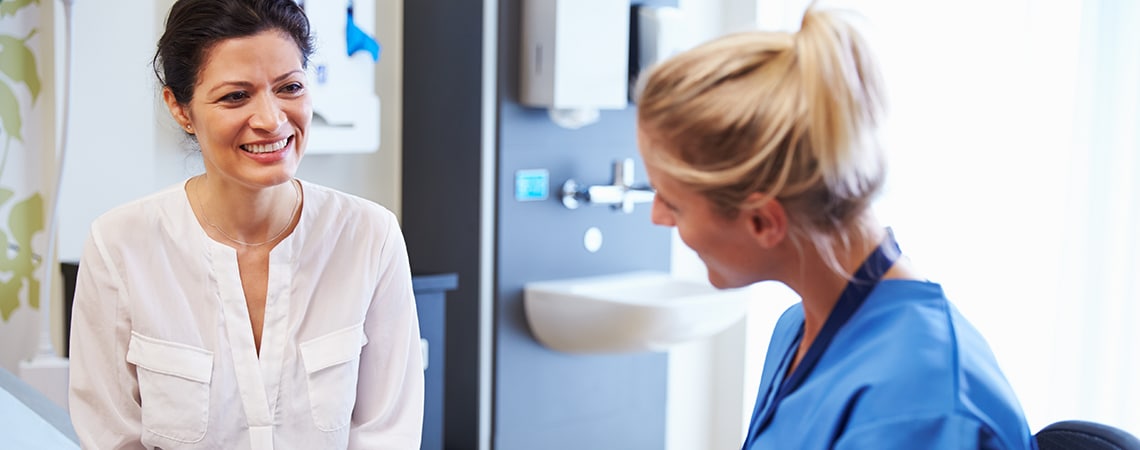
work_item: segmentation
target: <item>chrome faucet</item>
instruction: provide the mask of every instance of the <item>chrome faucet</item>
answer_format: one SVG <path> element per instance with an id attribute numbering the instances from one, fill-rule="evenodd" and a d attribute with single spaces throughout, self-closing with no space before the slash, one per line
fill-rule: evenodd
<path id="1" fill-rule="evenodd" d="M 634 162 L 631 157 L 615 161 L 613 168 L 614 172 L 612 185 L 581 186 L 572 179 L 567 180 L 562 186 L 562 202 L 568 209 L 575 209 L 584 203 L 589 204 L 610 205 L 613 209 L 628 213 L 632 212 L 635 204 L 652 202 L 655 194 L 653 190 L 647 186 L 634 186 Z"/>

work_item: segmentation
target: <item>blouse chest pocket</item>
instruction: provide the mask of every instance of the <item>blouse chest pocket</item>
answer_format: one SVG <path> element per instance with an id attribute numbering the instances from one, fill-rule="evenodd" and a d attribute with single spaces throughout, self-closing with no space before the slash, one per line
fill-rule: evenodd
<path id="1" fill-rule="evenodd" d="M 308 393 L 315 427 L 323 431 L 333 431 L 348 425 L 355 402 L 361 349 L 367 342 L 362 323 L 357 325 L 333 332 L 301 343 L 299 348 L 307 376 Z"/>
<path id="2" fill-rule="evenodd" d="M 156 339 L 132 332 L 126 357 L 128 362 L 137 366 L 138 383 L 142 409 L 142 425 L 149 432 L 178 442 L 191 443 L 200 441 L 205 435 L 209 417 L 210 388 L 213 366 L 213 352 L 183 344 Z"/>

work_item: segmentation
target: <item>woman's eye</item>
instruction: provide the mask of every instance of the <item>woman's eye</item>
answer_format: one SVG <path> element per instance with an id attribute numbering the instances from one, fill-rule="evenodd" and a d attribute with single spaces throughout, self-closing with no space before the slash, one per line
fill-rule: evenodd
<path id="1" fill-rule="evenodd" d="M 296 94 L 300 93 L 304 90 L 304 86 L 299 83 L 291 83 L 281 88 L 281 91 L 285 93 Z"/>
<path id="2" fill-rule="evenodd" d="M 221 98 L 221 101 L 231 103 L 239 102 L 248 98 L 248 93 L 240 91 L 227 94 Z"/>

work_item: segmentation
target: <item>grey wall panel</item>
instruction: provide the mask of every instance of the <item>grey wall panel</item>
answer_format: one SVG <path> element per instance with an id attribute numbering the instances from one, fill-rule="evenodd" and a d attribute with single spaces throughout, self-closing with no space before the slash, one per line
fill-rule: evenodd
<path id="1" fill-rule="evenodd" d="M 525 320 L 522 291 L 525 282 L 606 274 L 635 270 L 669 270 L 670 240 L 669 230 L 651 225 L 648 204 L 638 205 L 630 215 L 599 206 L 587 206 L 569 211 L 557 200 L 557 190 L 568 177 L 587 184 L 609 184 L 612 180 L 612 162 L 618 158 L 637 157 L 634 109 L 602 112 L 601 121 L 577 130 L 564 129 L 549 121 L 545 110 L 517 105 L 519 0 L 500 1 L 500 69 L 499 162 L 497 231 L 494 448 L 501 450 L 544 449 L 664 449 L 667 359 L 664 353 L 601 355 L 572 355 L 550 350 L 535 341 Z M 523 169 L 547 169 L 550 174 L 551 199 L 538 202 L 519 202 L 514 199 L 514 174 Z M 592 226 L 603 232 L 603 247 L 594 254 L 583 247 L 583 234 Z M 644 181 L 644 169 L 638 162 L 635 176 Z"/>
<path id="2" fill-rule="evenodd" d="M 638 205 L 633 214 L 622 214 L 600 206 L 568 211 L 553 197 L 564 180 L 571 177 L 586 184 L 610 183 L 614 159 L 637 156 L 634 109 L 603 112 L 600 122 L 579 130 L 561 129 L 548 120 L 545 111 L 517 105 L 518 24 L 521 0 L 498 0 L 498 64 L 495 117 L 483 117 L 484 3 L 467 0 L 418 0 L 404 5 L 403 225 L 413 269 L 418 272 L 456 272 L 459 277 L 459 288 L 449 293 L 447 309 L 444 433 L 445 449 L 480 449 L 479 389 L 480 313 L 481 272 L 489 269 L 480 258 L 483 246 L 493 248 L 494 348 L 491 442 L 494 449 L 659 449 L 665 447 L 666 355 L 661 353 L 605 355 L 567 355 L 547 349 L 535 341 L 524 318 L 522 286 L 529 281 L 586 276 L 645 269 L 669 270 L 669 230 L 649 224 L 649 205 Z M 516 202 L 513 196 L 515 171 L 539 168 L 549 170 L 552 199 L 536 202 Z M 591 226 L 600 228 L 605 239 L 598 253 L 588 253 L 582 246 L 582 234 Z M 498 175 L 488 189 L 479 169 L 487 157 L 496 161 Z M 480 215 L 493 213 L 493 242 L 481 242 Z M 497 120 L 491 155 L 483 154 L 485 120 Z M 644 169 L 638 162 L 635 176 L 644 181 Z"/>
<path id="3" fill-rule="evenodd" d="M 418 0 L 404 3 L 404 30 L 403 191 L 402 223 L 413 269 L 418 272 L 454 272 L 458 274 L 458 289 L 447 294 L 444 432 L 445 447 L 451 449 L 478 449 L 479 393 L 479 292 L 480 200 L 483 195 L 494 195 L 480 190 L 482 82 L 482 2 L 467 0 Z"/>

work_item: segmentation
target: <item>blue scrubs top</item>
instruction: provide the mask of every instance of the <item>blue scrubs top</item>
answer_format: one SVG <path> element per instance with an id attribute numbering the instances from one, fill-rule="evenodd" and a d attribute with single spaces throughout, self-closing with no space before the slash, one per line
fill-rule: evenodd
<path id="1" fill-rule="evenodd" d="M 802 384 L 780 401 L 768 425 L 757 435 L 758 422 L 773 406 L 774 400 L 797 349 L 804 318 L 801 305 L 791 306 L 778 321 L 767 354 L 757 400 L 744 450 L 783 449 L 1037 449 L 1036 444 L 1016 398 L 984 339 L 946 298 L 939 284 L 919 281 L 887 279 L 879 282 L 856 312 L 842 326 Z"/>

